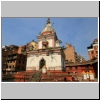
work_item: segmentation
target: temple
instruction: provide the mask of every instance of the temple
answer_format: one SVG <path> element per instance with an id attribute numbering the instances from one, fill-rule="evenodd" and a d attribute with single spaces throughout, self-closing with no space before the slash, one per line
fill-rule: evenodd
<path id="1" fill-rule="evenodd" d="M 42 30 L 41 35 L 40 33 L 37 37 L 38 41 L 37 44 L 38 42 L 38 46 L 37 50 L 33 50 L 26 53 L 28 53 L 27 56 L 27 63 L 26 70 L 31 70 L 36 69 L 34 70 L 39 70 L 45 65 L 48 71 L 49 70 L 64 70 L 65 68 L 65 56 L 64 52 L 63 47 L 60 46 L 61 40 L 58 39 L 56 32 L 52 26 L 50 22 L 50 18 L 48 18 L 45 28 Z"/>

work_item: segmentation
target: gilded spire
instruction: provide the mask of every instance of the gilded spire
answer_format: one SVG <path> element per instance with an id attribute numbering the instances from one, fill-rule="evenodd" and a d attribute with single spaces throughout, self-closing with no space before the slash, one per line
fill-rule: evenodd
<path id="1" fill-rule="evenodd" d="M 47 23 L 48 24 L 50 24 L 50 18 L 48 18 Z"/>

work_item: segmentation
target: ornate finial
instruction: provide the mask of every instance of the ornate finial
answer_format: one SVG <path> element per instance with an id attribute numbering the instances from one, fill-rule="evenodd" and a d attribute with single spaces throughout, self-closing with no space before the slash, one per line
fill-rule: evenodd
<path id="1" fill-rule="evenodd" d="M 50 24 L 50 18 L 48 18 L 47 23 L 48 24 Z"/>

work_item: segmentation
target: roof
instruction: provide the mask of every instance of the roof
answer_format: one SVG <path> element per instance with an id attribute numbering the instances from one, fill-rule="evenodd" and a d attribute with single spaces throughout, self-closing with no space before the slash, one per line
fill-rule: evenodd
<path id="1" fill-rule="evenodd" d="M 45 27 L 42 31 L 43 32 L 41 32 L 43 36 L 45 34 L 46 36 L 47 32 L 53 34 L 51 33 L 56 33 L 56 32 L 52 26 L 50 22 L 50 18 L 48 18 L 47 23 Z"/>
<path id="2" fill-rule="evenodd" d="M 93 59 L 95 60 L 89 60 L 84 62 L 74 63 L 66 64 L 66 66 L 73 66 L 82 65 L 93 64 L 98 62 L 98 59 Z"/>
<path id="3" fill-rule="evenodd" d="M 93 48 L 92 43 L 91 45 L 86 48 L 89 49 Z"/>
<path id="4" fill-rule="evenodd" d="M 91 45 L 86 48 L 89 49 L 93 48 L 93 44 L 97 44 L 98 42 L 98 38 L 94 39 L 92 44 Z"/>
<path id="5" fill-rule="evenodd" d="M 8 47 L 11 47 L 18 48 L 20 46 L 14 45 L 13 44 Z"/>

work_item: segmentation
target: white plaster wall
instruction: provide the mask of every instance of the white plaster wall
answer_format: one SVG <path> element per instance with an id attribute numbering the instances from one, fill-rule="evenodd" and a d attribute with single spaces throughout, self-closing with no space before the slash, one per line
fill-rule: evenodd
<path id="1" fill-rule="evenodd" d="M 29 57 L 27 57 L 26 69 L 27 68 L 29 67 L 28 63 L 29 61 Z"/>
<path id="2" fill-rule="evenodd" d="M 55 66 L 61 66 L 61 59 L 60 61 L 61 57 L 60 55 L 56 55 L 52 56 L 56 59 L 52 59 L 50 55 L 48 56 L 44 55 L 46 56 L 42 56 L 42 55 L 38 57 L 39 61 L 38 59 L 38 65 L 39 67 L 39 63 L 42 58 L 45 59 L 46 63 L 46 66 L 48 70 L 50 66 L 51 67 L 55 67 L 53 66 L 57 67 Z"/>
<path id="3" fill-rule="evenodd" d="M 26 70 L 30 69 L 30 67 L 34 67 L 32 66 L 36 67 L 36 70 L 39 70 L 39 62 L 40 62 L 42 58 L 46 61 L 46 65 L 48 71 L 49 69 L 49 67 L 56 67 L 57 71 L 59 67 L 60 69 L 62 67 L 61 63 L 62 65 L 61 59 L 61 55 L 53 55 L 54 58 L 52 60 L 51 56 L 41 55 L 38 57 L 34 56 L 30 57 L 27 58 L 27 65 Z"/>
<path id="4" fill-rule="evenodd" d="M 30 56 L 32 57 L 28 57 L 27 62 L 27 69 L 26 67 L 27 70 L 31 68 L 29 67 L 35 67 L 37 71 L 38 67 L 38 62 L 37 64 L 38 60 L 38 57 L 34 56 Z"/>
<path id="5" fill-rule="evenodd" d="M 61 66 L 61 55 L 52 55 L 50 58 L 51 58 L 51 64 L 53 68 L 54 67 Z M 53 57 L 52 59 L 51 57 Z"/>
<path id="6" fill-rule="evenodd" d="M 53 45 L 52 41 L 53 43 L 52 39 L 47 39 L 47 40 L 49 43 L 49 47 L 53 47 L 53 46 L 52 43 Z"/>
<path id="7" fill-rule="evenodd" d="M 54 47 L 56 47 L 56 43 L 54 39 Z"/>
<path id="8" fill-rule="evenodd" d="M 35 62 L 33 57 L 30 61 L 30 67 L 34 67 L 33 66 Z"/>
<path id="9" fill-rule="evenodd" d="M 60 45 L 57 41 L 56 46 L 57 47 L 61 46 Z"/>
<path id="10" fill-rule="evenodd" d="M 38 43 L 39 49 L 42 49 L 42 41 L 39 41 Z"/>

